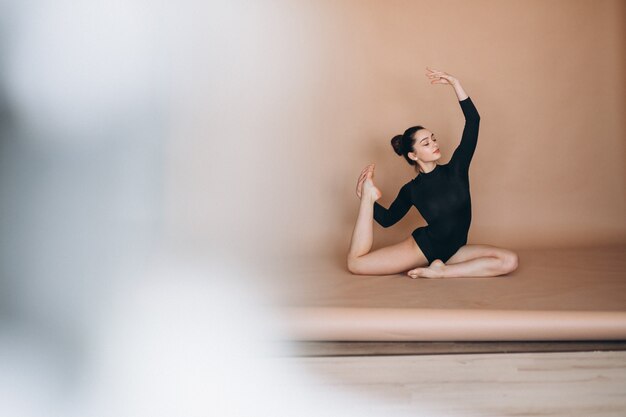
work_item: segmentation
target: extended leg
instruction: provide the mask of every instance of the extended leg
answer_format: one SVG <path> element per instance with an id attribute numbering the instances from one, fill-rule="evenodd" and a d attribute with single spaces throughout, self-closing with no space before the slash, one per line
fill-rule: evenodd
<path id="1" fill-rule="evenodd" d="M 348 258 L 355 258 L 368 253 L 371 249 L 373 242 L 373 202 L 366 196 L 362 197 L 356 223 L 353 233 Z"/>
<path id="2" fill-rule="evenodd" d="M 366 167 L 362 172 L 358 186 L 361 192 L 356 194 L 360 197 L 360 204 L 359 211 L 355 227 L 352 236 L 348 258 L 353 259 L 368 253 L 371 249 L 373 241 L 373 203 L 381 197 L 381 193 L 375 186 L 373 182 L 373 164 Z"/>
<path id="3" fill-rule="evenodd" d="M 428 261 L 411 235 L 408 238 L 396 244 L 378 249 L 367 254 L 357 257 L 348 257 L 348 268 L 352 273 L 360 275 L 390 275 L 399 273 L 403 273 L 410 269 L 420 265 L 428 265 Z"/>
<path id="4" fill-rule="evenodd" d="M 349 271 L 355 274 L 366 275 L 386 275 L 404 272 L 418 265 L 428 265 L 427 260 L 414 240 L 412 236 L 397 244 L 370 252 L 373 242 L 373 204 L 380 196 L 380 191 L 375 187 L 370 179 L 365 179 L 363 186 L 363 191 L 357 219 L 352 238 L 347 261 Z"/>

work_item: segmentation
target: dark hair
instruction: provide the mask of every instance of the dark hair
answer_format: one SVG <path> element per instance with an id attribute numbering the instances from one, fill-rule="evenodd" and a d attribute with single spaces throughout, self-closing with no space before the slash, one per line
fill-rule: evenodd
<path id="1" fill-rule="evenodd" d="M 409 152 L 413 152 L 413 147 L 415 143 L 415 139 L 414 134 L 419 130 L 425 128 L 419 125 L 408 128 L 402 135 L 398 135 L 394 136 L 391 140 L 391 144 L 395 152 L 399 155 L 404 157 L 410 165 L 417 166 L 417 162 L 409 158 L 408 155 Z"/>

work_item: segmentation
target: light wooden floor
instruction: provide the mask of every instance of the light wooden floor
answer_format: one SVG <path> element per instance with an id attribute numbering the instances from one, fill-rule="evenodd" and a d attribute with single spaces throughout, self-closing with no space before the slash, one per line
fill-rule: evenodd
<path id="1" fill-rule="evenodd" d="M 560 416 L 575 417 L 626 416 L 626 351 L 588 351 L 580 352 L 421 355 L 324 357 L 287 357 L 275 359 L 291 362 L 293 366 L 303 369 L 315 379 L 315 384 L 327 388 L 355 393 L 369 403 L 375 399 L 381 400 L 371 407 L 388 412 L 390 417 L 396 412 L 413 412 L 417 415 L 428 415 L 419 412 L 425 409 L 435 409 L 448 416 Z"/>

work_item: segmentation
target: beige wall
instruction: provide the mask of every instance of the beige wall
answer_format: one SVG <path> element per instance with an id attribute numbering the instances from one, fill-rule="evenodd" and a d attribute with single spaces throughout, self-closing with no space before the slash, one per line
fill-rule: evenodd
<path id="1" fill-rule="evenodd" d="M 380 202 L 387 207 L 403 184 L 415 175 L 412 167 L 391 151 L 390 137 L 417 123 L 437 132 L 442 150 L 441 163 L 447 163 L 460 138 L 464 120 L 452 87 L 430 84 L 424 75 L 426 65 L 457 76 L 482 115 L 479 140 L 470 171 L 473 212 L 469 241 L 516 248 L 626 243 L 625 100 L 626 3 L 621 1 L 314 1 L 310 2 L 268 1 L 212 6 L 194 13 L 200 31 L 195 32 L 195 44 L 186 35 L 178 48 L 181 62 L 172 100 L 173 114 L 164 197 L 170 235 L 232 254 L 287 257 L 302 254 L 341 258 L 345 257 L 359 206 L 354 190 L 359 171 L 371 161 L 377 164 L 375 181 L 384 194 Z M 376 225 L 374 248 L 400 241 L 425 222 L 414 208 L 405 219 L 388 230 Z"/>

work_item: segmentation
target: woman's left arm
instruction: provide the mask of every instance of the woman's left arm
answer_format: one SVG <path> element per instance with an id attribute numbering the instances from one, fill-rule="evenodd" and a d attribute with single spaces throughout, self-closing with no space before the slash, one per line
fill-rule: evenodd
<path id="1" fill-rule="evenodd" d="M 458 168 L 467 173 L 477 143 L 480 120 L 480 116 L 472 101 L 462 87 L 458 79 L 444 72 L 427 68 L 429 72 L 427 75 L 431 80 L 431 84 L 448 84 L 453 86 L 466 121 L 461 140 L 461 142 L 454 152 L 449 164 L 452 168 Z"/>
<path id="2" fill-rule="evenodd" d="M 451 168 L 457 172 L 468 173 L 471 161 L 476 148 L 478 138 L 480 121 L 480 116 L 476 108 L 473 103 L 471 98 L 467 98 L 459 102 L 465 118 L 465 123 L 460 143 L 455 150 L 448 164 Z"/>
<path id="3" fill-rule="evenodd" d="M 453 79 L 452 84 L 456 94 L 459 101 L 462 101 L 468 98 L 468 96 L 461 85 L 458 79 Z"/>

